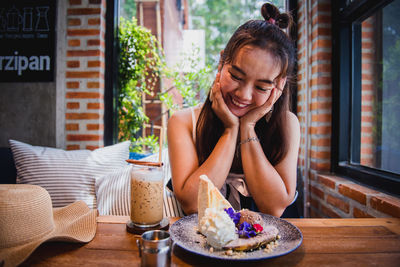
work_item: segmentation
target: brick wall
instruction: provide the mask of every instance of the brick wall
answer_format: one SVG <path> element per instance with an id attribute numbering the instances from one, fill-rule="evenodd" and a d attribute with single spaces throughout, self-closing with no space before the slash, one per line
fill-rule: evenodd
<path id="1" fill-rule="evenodd" d="M 331 123 L 332 96 L 331 87 L 331 41 L 330 8 L 330 1 L 299 1 L 298 18 L 298 115 L 301 127 L 301 143 L 299 155 L 299 166 L 305 179 L 304 183 L 308 186 L 308 177 L 318 172 L 325 172 L 330 170 Z M 308 194 L 309 189 L 306 185 L 304 194 Z"/>
<path id="2" fill-rule="evenodd" d="M 348 180 L 330 173 L 332 120 L 332 86 L 331 61 L 332 57 L 331 20 L 331 0 L 300 0 L 298 4 L 298 105 L 297 113 L 301 126 L 301 144 L 299 154 L 299 165 L 305 185 L 306 205 L 305 217 L 400 217 L 400 199 L 352 182 Z M 363 127 L 369 126 L 367 115 L 371 115 L 369 107 L 363 106 L 364 118 Z M 371 140 L 367 133 L 368 129 L 364 128 L 364 148 L 370 145 L 366 141 Z M 365 86 L 363 94 L 365 99 L 371 94 L 367 90 L 369 86 Z M 371 157 L 364 155 L 364 160 L 370 160 Z M 367 85 L 370 81 L 364 80 L 363 84 Z M 366 105 L 372 105 L 372 103 L 365 101 Z M 365 39 L 364 49 L 368 41 Z"/>
<path id="3" fill-rule="evenodd" d="M 333 175 L 319 173 L 310 177 L 310 191 L 311 195 L 310 199 L 311 209 L 310 213 L 311 217 L 353 218 L 376 217 L 400 217 L 400 199 L 393 197 L 381 192 L 360 185 L 343 178 Z"/>
<path id="4" fill-rule="evenodd" d="M 66 148 L 70 150 L 75 149 L 94 149 L 103 146 L 104 118 L 104 83 L 105 61 L 104 53 L 105 47 L 105 14 L 106 0 L 69 0 L 66 17 L 67 29 L 67 41 L 65 82 L 66 92 L 65 96 L 66 110 L 65 116 Z"/>

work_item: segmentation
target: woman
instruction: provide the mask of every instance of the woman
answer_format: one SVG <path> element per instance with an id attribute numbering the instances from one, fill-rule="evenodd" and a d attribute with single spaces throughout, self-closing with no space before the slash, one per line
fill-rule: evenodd
<path id="1" fill-rule="evenodd" d="M 265 20 L 251 20 L 239 27 L 232 36 L 223 52 L 215 81 L 204 104 L 197 107 L 178 111 L 168 121 L 168 137 L 173 189 L 186 214 L 197 212 L 197 196 L 200 174 L 206 174 L 221 191 L 236 210 L 243 208 L 247 208 L 280 217 L 287 206 L 293 201 L 296 190 L 296 172 L 300 135 L 299 123 L 297 117 L 289 111 L 289 99 L 290 95 L 288 83 L 294 64 L 294 47 L 292 42 L 281 28 L 287 28 L 291 23 L 291 17 L 286 14 L 280 14 L 277 8 L 270 4 L 264 4 L 260 10 Z"/>

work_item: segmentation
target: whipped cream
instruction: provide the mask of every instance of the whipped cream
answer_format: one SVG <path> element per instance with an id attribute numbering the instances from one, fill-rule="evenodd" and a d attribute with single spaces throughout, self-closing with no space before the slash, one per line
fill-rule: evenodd
<path id="1" fill-rule="evenodd" d="M 236 232 L 235 224 L 229 216 L 224 210 L 220 210 L 215 208 L 207 208 L 203 217 L 200 222 L 200 232 L 207 237 L 207 243 L 216 248 L 220 249 L 229 242 L 238 238 Z"/>

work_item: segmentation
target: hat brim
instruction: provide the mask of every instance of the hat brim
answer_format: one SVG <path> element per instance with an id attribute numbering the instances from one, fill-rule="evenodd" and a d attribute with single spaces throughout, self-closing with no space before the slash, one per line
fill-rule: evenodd
<path id="1" fill-rule="evenodd" d="M 86 243 L 92 240 L 95 236 L 97 224 L 96 222 L 97 210 L 93 210 L 89 209 L 86 203 L 82 201 L 78 201 L 67 206 L 60 208 L 53 208 L 53 215 L 55 227 L 51 232 L 37 240 L 18 246 L 2 249 L 0 252 L 0 266 L 3 261 L 4 267 L 11 266 L 15 266 L 20 264 L 30 256 L 36 248 L 46 241 L 58 241 L 82 243 Z"/>

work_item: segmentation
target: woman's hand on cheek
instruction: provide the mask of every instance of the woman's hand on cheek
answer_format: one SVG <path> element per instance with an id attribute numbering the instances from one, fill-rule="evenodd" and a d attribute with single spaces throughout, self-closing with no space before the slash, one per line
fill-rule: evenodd
<path id="1" fill-rule="evenodd" d="M 212 88 L 210 94 L 210 99 L 212 102 L 212 108 L 218 117 L 223 123 L 225 128 L 234 128 L 239 126 L 239 118 L 232 113 L 227 106 L 223 98 L 221 90 L 221 85 L 219 81 L 220 75 L 220 73 L 218 73 L 215 80 Z"/>
<path id="2" fill-rule="evenodd" d="M 262 118 L 272 109 L 273 105 L 278 99 L 280 97 L 281 93 L 277 88 L 273 88 L 269 97 L 264 104 L 251 110 L 243 116 L 240 119 L 240 126 L 243 127 L 249 126 L 254 128 L 255 124 Z"/>

